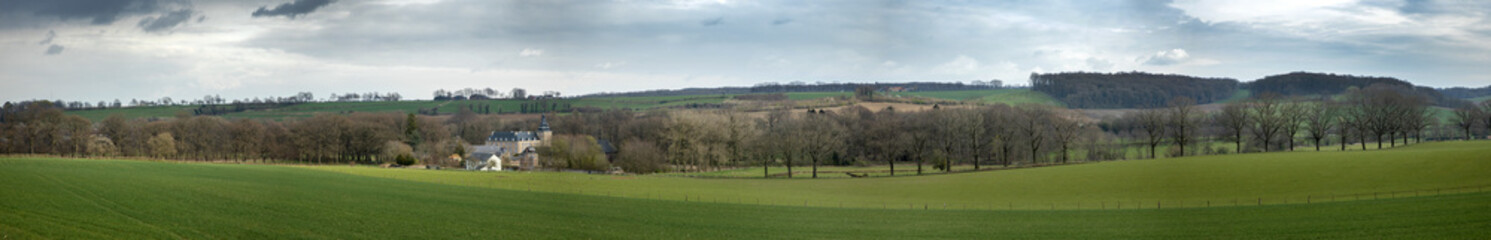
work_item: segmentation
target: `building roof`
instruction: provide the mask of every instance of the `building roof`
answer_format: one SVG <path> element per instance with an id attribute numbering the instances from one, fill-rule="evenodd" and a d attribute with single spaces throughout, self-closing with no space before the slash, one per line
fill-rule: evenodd
<path id="1" fill-rule="evenodd" d="M 468 159 L 473 159 L 484 160 L 489 159 L 495 155 L 497 155 L 495 153 L 491 152 L 474 152 L 470 154 L 470 158 Z"/>
<path id="2" fill-rule="evenodd" d="M 544 132 L 550 131 L 550 127 L 546 119 L 546 115 L 541 115 L 541 120 L 540 125 L 537 131 Z"/>
<path id="3" fill-rule="evenodd" d="M 495 131 L 489 136 L 488 141 L 524 141 L 539 140 L 539 135 L 534 132 L 526 131 L 517 131 L 509 132 L 499 131 Z"/>
<path id="4" fill-rule="evenodd" d="M 597 139 L 597 143 L 605 154 L 613 154 L 617 152 L 617 151 L 613 145 L 608 141 L 604 139 Z"/>

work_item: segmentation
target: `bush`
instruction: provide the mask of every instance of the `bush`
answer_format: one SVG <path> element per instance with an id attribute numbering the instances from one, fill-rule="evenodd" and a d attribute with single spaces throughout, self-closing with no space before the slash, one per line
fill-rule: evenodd
<path id="1" fill-rule="evenodd" d="M 417 159 L 409 155 L 400 155 L 396 157 L 395 158 L 395 162 L 400 165 L 407 166 L 413 165 L 418 163 Z"/>
<path id="2" fill-rule="evenodd" d="M 667 165 L 663 152 L 649 142 L 634 138 L 628 140 L 623 143 L 614 164 L 622 168 L 624 171 L 634 173 L 654 173 L 666 171 Z"/>

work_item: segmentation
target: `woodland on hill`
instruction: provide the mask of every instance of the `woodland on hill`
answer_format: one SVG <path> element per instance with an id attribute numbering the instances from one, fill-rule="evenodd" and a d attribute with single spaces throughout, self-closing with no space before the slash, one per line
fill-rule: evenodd
<path id="1" fill-rule="evenodd" d="M 1045 93 L 1065 103 L 1071 108 L 1154 108 L 1166 106 L 1166 102 L 1177 97 L 1186 97 L 1194 100 L 1199 104 L 1211 103 L 1232 97 L 1238 87 L 1238 80 L 1223 78 L 1203 78 L 1190 76 L 1133 72 L 1107 73 L 1072 72 L 1070 73 L 1035 74 L 1030 75 L 1032 90 Z"/>

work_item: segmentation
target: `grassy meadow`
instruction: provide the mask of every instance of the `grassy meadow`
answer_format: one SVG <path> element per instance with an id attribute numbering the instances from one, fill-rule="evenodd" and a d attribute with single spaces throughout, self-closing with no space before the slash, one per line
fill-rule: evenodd
<path id="1" fill-rule="evenodd" d="M 678 193 L 735 192 L 785 197 L 807 190 L 867 198 L 897 199 L 906 194 L 946 200 L 989 194 L 1007 199 L 1090 198 L 1286 195 L 1327 190 L 1370 191 L 1486 184 L 1488 141 L 1426 144 L 1359 155 L 1344 153 L 1260 154 L 1124 162 L 917 177 L 810 180 L 739 180 L 641 176 L 614 176 L 561 173 L 490 173 L 319 166 L 301 167 L 25 157 L 0 157 L 0 197 L 0 234 L 6 239 L 55 238 L 107 239 L 112 238 L 489 238 L 544 239 L 554 238 L 743 239 L 807 238 L 1136 238 L 1159 239 L 1232 238 L 1396 238 L 1435 239 L 1484 237 L 1491 233 L 1491 193 L 1473 191 L 1367 200 L 1200 208 L 1043 210 L 988 211 L 916 206 L 877 208 L 738 204 L 725 201 L 614 197 L 619 192 L 684 188 Z M 566 193 L 565 188 L 591 191 Z"/>
<path id="2" fill-rule="evenodd" d="M 703 179 L 679 177 L 586 175 L 548 172 L 507 172 L 423 171 L 366 167 L 326 166 L 306 167 L 311 169 L 359 175 L 502 189 L 539 191 L 682 201 L 686 198 L 753 204 L 872 208 L 882 208 L 892 205 L 923 204 L 1005 209 L 1093 208 L 1125 202 L 1197 207 L 1210 202 L 1214 205 L 1251 202 L 1267 205 L 1337 200 L 1352 200 L 1380 193 L 1378 197 L 1403 196 L 1403 191 L 1490 185 L 1491 158 L 1491 141 L 1426 143 L 1373 151 L 1264 153 L 1116 161 L 1048 167 L 909 177 L 810 179 L 804 174 L 792 179 Z M 760 174 L 760 168 L 747 168 L 738 172 L 743 175 Z M 914 165 L 897 165 L 898 169 L 914 169 Z"/>
<path id="3" fill-rule="evenodd" d="M 0 196 L 0 235 L 7 239 L 867 239 L 1173 239 L 1469 239 L 1491 235 L 1491 193 L 1469 189 L 1413 197 L 1405 192 L 1378 200 L 1272 203 L 1259 206 L 1217 204 L 1213 207 L 1098 207 L 1017 207 L 1013 210 L 990 210 L 939 203 L 990 203 L 1005 200 L 1129 200 L 1133 198 L 1190 199 L 1262 196 L 1271 198 L 1325 192 L 1362 192 L 1441 188 L 1491 183 L 1484 173 L 1491 169 L 1491 142 L 1449 142 L 1410 146 L 1389 151 L 1234 155 L 1147 161 L 1127 161 L 929 176 L 864 179 L 698 179 L 662 176 L 604 176 L 574 173 L 475 173 L 471 171 L 396 170 L 390 168 L 224 164 L 31 157 L 0 157 Z M 776 201 L 919 200 L 922 204 L 846 207 L 791 203 L 728 203 L 730 194 Z M 684 201 L 681 194 L 704 195 Z"/>

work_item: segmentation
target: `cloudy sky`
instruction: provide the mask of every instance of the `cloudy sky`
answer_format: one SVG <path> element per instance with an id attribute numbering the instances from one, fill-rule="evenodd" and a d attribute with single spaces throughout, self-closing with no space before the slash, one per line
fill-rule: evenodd
<path id="1" fill-rule="evenodd" d="M 1008 1 L 695 1 L 279 0 L 0 0 L 0 100 L 57 99 L 89 101 L 165 97 L 196 99 L 211 93 L 234 99 L 310 91 L 323 98 L 335 92 L 399 92 L 407 98 L 429 99 L 435 89 L 523 87 L 531 92 L 560 91 L 566 95 L 688 87 L 747 86 L 763 82 L 855 82 L 1000 80 L 1023 85 L 1031 72 L 1092 71 L 1140 71 L 1234 78 L 1245 81 L 1298 70 L 1396 77 L 1432 87 L 1491 85 L 1491 1 L 1343 0 Z"/>

